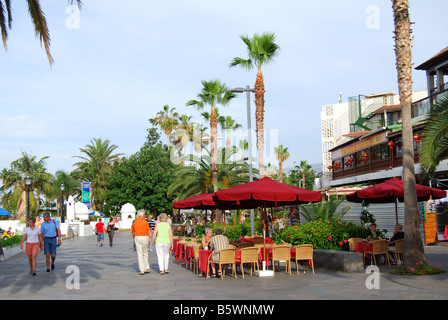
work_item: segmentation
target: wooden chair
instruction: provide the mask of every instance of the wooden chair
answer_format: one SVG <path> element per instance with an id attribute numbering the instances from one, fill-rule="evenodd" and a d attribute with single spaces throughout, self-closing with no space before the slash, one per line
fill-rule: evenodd
<path id="1" fill-rule="evenodd" d="M 274 275 L 275 277 L 275 261 L 277 261 L 277 264 L 280 272 L 280 261 L 286 261 L 285 270 L 287 274 L 291 274 L 291 270 L 290 255 L 291 248 L 288 246 L 283 246 L 285 245 L 281 246 L 273 246 L 272 249 L 272 260 Z"/>
<path id="2" fill-rule="evenodd" d="M 296 252 L 295 253 L 295 257 L 296 269 L 297 275 L 299 275 L 298 266 L 298 261 L 305 260 L 306 260 L 309 265 L 309 261 L 311 261 L 311 265 L 313 273 L 314 275 L 314 271 L 313 250 L 313 245 L 309 244 L 304 244 L 306 245 L 300 245 L 295 247 Z"/>
<path id="3" fill-rule="evenodd" d="M 393 254 L 396 261 L 400 260 L 400 264 L 403 264 L 403 255 L 404 239 L 400 239 L 393 242 L 394 244 L 394 246 L 389 246 L 388 249 L 389 253 Z"/>
<path id="4" fill-rule="evenodd" d="M 374 256 L 381 254 L 381 255 L 385 255 L 385 260 L 389 266 L 390 268 L 390 265 L 388 253 L 388 244 L 386 240 L 375 240 L 370 244 L 366 246 L 363 254 L 364 262 L 365 265 L 365 260 L 366 254 L 371 254 L 369 255 L 373 256 L 373 260 L 376 266 L 376 257 Z M 366 250 L 366 249 L 370 249 L 371 247 L 371 250 Z"/>
<path id="5" fill-rule="evenodd" d="M 223 265 L 231 264 L 232 266 L 232 274 L 236 279 L 235 262 L 235 249 L 228 248 L 230 249 L 224 249 L 213 252 L 210 256 L 208 260 L 207 277 L 208 279 L 209 275 L 209 269 L 210 263 L 215 263 L 219 265 L 219 269 L 221 272 L 221 279 L 223 280 L 225 273 L 225 268 L 222 268 Z M 218 261 L 213 261 L 212 259 L 214 255 L 215 255 L 218 254 L 219 256 Z"/>
<path id="6" fill-rule="evenodd" d="M 258 264 L 259 254 L 260 249 L 261 248 L 252 246 L 253 247 L 248 247 L 240 249 L 241 253 L 241 257 L 239 261 L 240 266 L 243 280 L 244 278 L 244 264 L 250 264 L 250 274 L 252 277 L 252 269 L 256 270 L 255 269 L 255 265 L 256 265 L 258 273 L 259 273 L 259 262 Z"/>
<path id="7" fill-rule="evenodd" d="M 239 243 L 237 246 L 237 248 L 241 249 L 243 248 L 254 247 L 255 244 L 252 242 L 241 242 L 243 243 Z"/>
<path id="8" fill-rule="evenodd" d="M 357 243 L 362 241 L 365 239 L 359 238 L 350 238 L 349 241 L 349 251 L 354 252 L 355 252 L 356 246 Z"/>
<path id="9" fill-rule="evenodd" d="M 196 243 L 194 247 L 194 251 L 193 266 L 193 270 L 195 274 L 199 275 L 199 252 L 201 245 L 198 243 Z"/>
<path id="10" fill-rule="evenodd" d="M 263 237 L 255 236 L 253 239 L 253 243 L 256 244 L 262 244 L 264 243 L 264 239 Z"/>

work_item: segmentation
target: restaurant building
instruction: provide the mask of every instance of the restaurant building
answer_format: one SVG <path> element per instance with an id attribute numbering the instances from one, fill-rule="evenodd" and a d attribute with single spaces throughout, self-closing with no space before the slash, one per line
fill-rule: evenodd
<path id="1" fill-rule="evenodd" d="M 325 177 L 323 183 L 323 188 L 331 188 L 361 184 L 371 184 L 383 181 L 389 178 L 402 176 L 402 139 L 401 108 L 397 95 L 393 93 L 387 93 L 375 95 L 352 97 L 347 104 L 324 106 L 321 116 L 322 122 L 323 160 Z M 412 115 L 412 122 L 414 138 L 414 159 L 416 176 L 422 171 L 419 162 L 419 153 L 424 133 L 424 129 L 432 105 L 448 92 L 448 85 L 445 81 L 445 77 L 448 73 L 448 47 L 415 69 L 427 71 L 428 90 L 413 93 Z M 437 168 L 433 183 L 442 183 L 448 179 L 448 160 L 444 160 Z M 339 117 L 334 117 L 330 122 L 329 112 L 339 107 L 343 112 L 339 111 Z M 331 121 L 332 130 L 326 130 Z"/>

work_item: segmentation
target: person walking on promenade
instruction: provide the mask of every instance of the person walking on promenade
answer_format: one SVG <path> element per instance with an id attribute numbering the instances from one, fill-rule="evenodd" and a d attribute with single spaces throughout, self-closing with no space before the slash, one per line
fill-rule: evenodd
<path id="1" fill-rule="evenodd" d="M 43 242 L 42 238 L 41 231 L 35 224 L 36 222 L 35 218 L 30 218 L 28 222 L 29 226 L 24 231 L 21 241 L 20 249 L 23 249 L 23 244 L 26 239 L 26 253 L 29 259 L 30 273 L 34 276 L 36 275 L 37 257 L 39 249 L 43 252 Z"/>
<path id="2" fill-rule="evenodd" d="M 152 232 L 145 217 L 145 213 L 144 209 L 140 209 L 137 213 L 137 219 L 133 223 L 131 228 L 132 234 L 134 238 L 135 246 L 137 254 L 139 271 L 139 275 L 143 275 L 150 272 L 149 268 L 148 251 L 149 242 L 150 236 L 152 239 Z"/>
<path id="3" fill-rule="evenodd" d="M 106 230 L 108 234 L 109 238 L 110 247 L 112 247 L 113 243 L 113 239 L 115 231 L 115 223 L 113 217 L 111 217 L 107 225 L 107 229 Z"/>
<path id="4" fill-rule="evenodd" d="M 151 228 L 152 233 L 154 233 L 156 223 L 155 222 L 152 215 L 149 215 L 148 219 L 147 219 L 149 227 Z M 150 242 L 149 249 L 151 251 L 153 251 L 153 244 L 152 246 Z"/>
<path id="5" fill-rule="evenodd" d="M 44 221 L 41 225 L 41 232 L 43 237 L 44 247 L 44 253 L 46 256 L 46 260 L 47 272 L 50 272 L 50 257 L 51 259 L 51 270 L 54 270 L 55 266 L 56 253 L 57 245 L 61 245 L 61 239 L 60 237 L 61 233 L 59 228 L 54 220 L 52 220 L 49 213 L 43 213 Z"/>
<path id="6" fill-rule="evenodd" d="M 104 238 L 104 222 L 103 224 L 101 217 L 96 224 L 95 227 L 97 238 L 97 243 L 98 247 L 102 247 L 103 246 Z"/>
<path id="7" fill-rule="evenodd" d="M 159 270 L 161 275 L 168 274 L 169 272 L 168 267 L 170 254 L 170 250 L 173 244 L 173 235 L 171 225 L 167 221 L 167 215 L 163 212 L 159 217 L 160 222 L 155 226 L 155 230 L 152 239 L 151 245 L 153 245 L 155 239 L 156 245 L 156 250 L 158 258 Z"/>

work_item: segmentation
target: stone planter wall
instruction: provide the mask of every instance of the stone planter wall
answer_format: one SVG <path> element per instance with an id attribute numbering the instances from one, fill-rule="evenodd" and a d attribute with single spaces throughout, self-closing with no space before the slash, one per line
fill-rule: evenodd
<path id="1" fill-rule="evenodd" d="M 336 271 L 349 272 L 365 272 L 362 253 L 342 251 L 322 250 L 316 249 L 313 256 L 315 268 L 322 268 Z"/>
<path id="2" fill-rule="evenodd" d="M 25 242 L 24 245 L 24 249 L 20 249 L 20 244 L 15 245 L 11 247 L 3 247 L 4 256 L 4 260 L 6 260 L 20 253 L 25 251 Z"/>

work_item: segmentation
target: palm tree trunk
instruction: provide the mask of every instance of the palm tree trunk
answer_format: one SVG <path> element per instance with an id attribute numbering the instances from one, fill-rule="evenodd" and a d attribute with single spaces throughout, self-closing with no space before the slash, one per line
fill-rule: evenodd
<path id="1" fill-rule="evenodd" d="M 210 116 L 211 139 L 211 148 L 212 168 L 213 188 L 215 192 L 219 191 L 218 184 L 218 170 L 217 139 L 217 117 L 215 108 L 212 104 Z M 216 220 L 219 224 L 221 222 L 222 218 L 221 210 L 216 209 Z"/>
<path id="2" fill-rule="evenodd" d="M 265 90 L 264 85 L 263 75 L 259 66 L 258 68 L 255 86 L 254 85 L 255 93 L 256 115 L 256 127 L 257 145 L 259 168 L 259 172 L 260 178 L 265 175 L 264 168 L 264 133 L 264 94 Z"/>
<path id="3" fill-rule="evenodd" d="M 413 133 L 411 119 L 412 87 L 412 54 L 411 25 L 409 13 L 409 5 L 408 0 L 392 0 L 393 6 L 395 30 L 395 44 L 396 64 L 398 76 L 398 82 L 400 101 L 402 109 L 403 127 L 402 131 L 403 145 L 403 177 L 405 216 L 404 260 L 404 268 L 409 268 L 414 267 L 417 263 L 427 265 L 420 233 L 420 219 L 417 206 L 416 183 L 415 177 L 414 162 Z"/>

